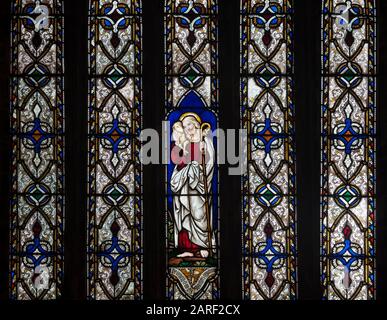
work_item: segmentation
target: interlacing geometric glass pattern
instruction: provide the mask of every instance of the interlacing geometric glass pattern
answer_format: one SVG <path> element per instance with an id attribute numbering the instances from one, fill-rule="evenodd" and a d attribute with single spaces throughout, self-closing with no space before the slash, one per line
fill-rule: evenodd
<path id="1" fill-rule="evenodd" d="M 212 137 L 212 133 L 218 126 L 218 79 L 217 16 L 218 12 L 217 1 L 211 0 L 165 0 L 165 30 L 166 118 L 170 123 L 170 153 L 171 163 L 167 166 L 166 175 L 167 245 L 167 298 L 171 300 L 180 299 L 219 299 L 218 194 L 218 169 L 216 163 L 216 139 Z"/>
<path id="2" fill-rule="evenodd" d="M 142 295 L 142 170 L 139 158 L 141 143 L 138 138 L 142 124 L 142 33 L 141 2 L 137 0 L 91 0 L 89 15 L 89 115 L 88 210 L 88 299 L 107 300 L 141 299 Z"/>
<path id="3" fill-rule="evenodd" d="M 63 2 L 59 0 L 14 0 L 12 4 L 11 43 L 11 90 L 10 123 L 12 142 L 11 175 L 10 250 L 10 298 L 21 300 L 44 299 L 55 299 L 61 296 L 63 275 L 64 187 L 64 138 L 63 29 Z"/>
<path id="4" fill-rule="evenodd" d="M 296 298 L 296 243 L 295 234 L 296 230 L 295 195 L 295 160 L 293 84 L 293 64 L 292 15 L 293 11 L 292 0 L 241 0 L 241 106 L 242 128 L 247 130 L 247 173 L 242 177 L 243 219 L 243 298 L 251 300 L 274 299 L 287 300 Z"/>
<path id="5" fill-rule="evenodd" d="M 376 16 L 374 0 L 324 0 L 322 10 L 322 129 L 321 224 L 321 280 L 324 290 L 324 299 L 334 300 L 353 299 L 375 299 L 375 189 L 376 179 L 375 172 L 376 130 L 375 105 L 376 85 L 376 67 L 375 42 L 376 38 L 375 21 Z"/>

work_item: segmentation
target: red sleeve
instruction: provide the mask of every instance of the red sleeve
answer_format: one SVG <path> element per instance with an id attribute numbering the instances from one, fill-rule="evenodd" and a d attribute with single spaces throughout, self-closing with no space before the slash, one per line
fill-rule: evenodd
<path id="1" fill-rule="evenodd" d="M 186 166 L 187 160 L 182 149 L 179 147 L 174 144 L 176 143 L 172 143 L 171 146 L 171 162 L 178 166 L 177 169 L 180 170 Z"/>
<path id="2" fill-rule="evenodd" d="M 198 163 L 202 163 L 202 153 L 200 149 L 200 143 L 191 143 L 191 161 L 197 161 Z"/>

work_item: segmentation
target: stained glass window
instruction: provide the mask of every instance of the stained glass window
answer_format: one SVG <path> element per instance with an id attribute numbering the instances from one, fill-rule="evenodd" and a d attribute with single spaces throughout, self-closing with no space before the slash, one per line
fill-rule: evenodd
<path id="1" fill-rule="evenodd" d="M 375 2 L 371 0 L 354 0 L 350 1 L 324 0 L 322 10 L 322 107 L 321 204 L 321 280 L 324 290 L 324 298 L 331 300 L 358 299 L 373 299 L 375 294 L 375 169 L 376 131 L 375 127 L 376 59 Z"/>
<path id="2" fill-rule="evenodd" d="M 142 295 L 142 180 L 139 156 L 141 144 L 138 138 L 142 123 L 142 55 L 141 2 L 136 0 L 113 1 L 109 0 L 91 0 L 90 4 L 89 19 L 89 127 L 88 198 L 88 298 L 100 300 L 113 299 L 140 299 Z"/>
<path id="3" fill-rule="evenodd" d="M 63 35 L 63 2 L 59 0 L 44 0 L 40 1 L 16 0 L 12 2 L 11 43 L 11 99 L 10 124 L 12 141 L 10 241 L 10 299 L 26 300 L 39 299 L 54 299 L 61 296 L 63 275 L 64 187 L 64 136 Z"/>
<path id="4" fill-rule="evenodd" d="M 211 133 L 218 127 L 218 93 L 217 2 L 209 0 L 165 0 L 165 26 L 166 118 L 170 125 L 170 134 L 171 162 L 166 169 L 167 251 L 167 298 L 172 300 L 179 299 L 219 299 L 218 220 L 218 168 L 216 164 L 216 140 Z"/>
<path id="5" fill-rule="evenodd" d="M 242 177 L 243 217 L 243 298 L 252 300 L 273 299 L 287 300 L 296 298 L 296 254 L 295 225 L 296 221 L 295 204 L 295 144 L 294 137 L 295 111 L 293 97 L 293 45 L 292 34 L 293 26 L 292 17 L 293 9 L 291 0 L 270 1 L 241 0 L 241 106 L 242 128 L 247 130 L 247 173 Z"/>

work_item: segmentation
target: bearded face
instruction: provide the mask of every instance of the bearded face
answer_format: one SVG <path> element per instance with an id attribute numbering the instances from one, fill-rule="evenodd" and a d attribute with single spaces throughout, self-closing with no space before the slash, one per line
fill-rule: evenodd
<path id="1" fill-rule="evenodd" d="M 200 140 L 200 125 L 196 119 L 192 117 L 188 117 L 183 120 L 183 124 L 184 132 L 187 138 L 188 139 L 192 142 L 199 142 Z"/>

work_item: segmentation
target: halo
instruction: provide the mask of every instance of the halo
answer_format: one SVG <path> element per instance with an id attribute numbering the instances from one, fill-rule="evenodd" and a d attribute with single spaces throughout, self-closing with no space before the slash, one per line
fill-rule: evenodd
<path id="1" fill-rule="evenodd" d="M 191 112 L 187 112 L 187 113 L 182 114 L 179 119 L 181 121 L 182 121 L 186 118 L 189 117 L 193 117 L 197 120 L 200 125 L 202 122 L 201 118 L 195 113 Z"/>

